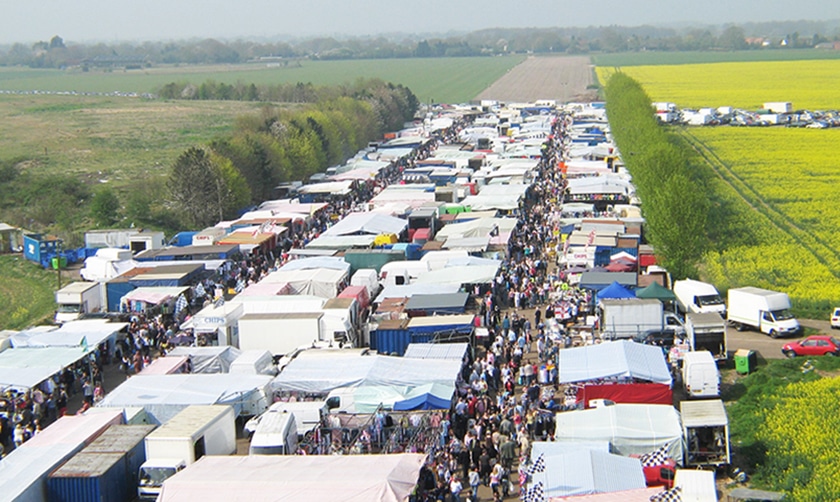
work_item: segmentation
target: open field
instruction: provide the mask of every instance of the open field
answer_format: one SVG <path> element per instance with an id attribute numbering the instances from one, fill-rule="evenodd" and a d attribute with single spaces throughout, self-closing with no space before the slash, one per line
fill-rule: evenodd
<path id="1" fill-rule="evenodd" d="M 55 307 L 54 300 L 54 292 L 57 288 L 58 281 L 57 272 L 48 271 L 26 260 L 19 255 L 0 255 L 0 279 L 2 283 L 0 290 L 0 329 L 21 329 L 34 324 L 46 322 L 53 316 Z M 70 282 L 66 272 L 64 272 L 62 286 Z"/>
<path id="2" fill-rule="evenodd" d="M 619 69 L 641 83 L 652 100 L 674 102 L 680 107 L 689 108 L 731 106 L 748 109 L 759 109 L 764 102 L 779 101 L 791 101 L 796 109 L 824 110 L 840 108 L 840 88 L 837 84 L 837 76 L 840 72 L 840 59 L 819 60 L 695 64 L 664 66 L 637 66 L 623 67 Z M 615 68 L 597 67 L 598 78 L 604 82 Z"/>
<path id="3" fill-rule="evenodd" d="M 695 51 L 673 52 L 654 51 L 598 54 L 592 56 L 593 62 L 600 67 L 618 67 L 648 65 L 677 65 L 711 63 L 734 62 L 780 61 L 813 60 L 840 59 L 840 51 L 809 49 L 761 49 L 759 50 L 727 51 Z"/>
<path id="4" fill-rule="evenodd" d="M 139 182 L 151 175 L 167 172 L 174 159 L 188 147 L 201 144 L 232 129 L 236 117 L 260 109 L 257 103 L 206 101 L 152 101 L 135 98 L 38 95 L 2 95 L 0 99 L 0 156 L 5 159 L 24 158 L 33 160 L 32 167 L 46 174 L 53 173 L 72 174 L 87 182 L 107 180 L 118 186 Z"/>
<path id="5" fill-rule="evenodd" d="M 580 101 L 592 101 L 596 96 L 596 91 L 586 88 L 593 83 L 593 73 L 589 58 L 585 56 L 567 56 L 563 57 L 530 57 L 512 69 L 477 96 L 476 99 L 498 100 L 504 102 L 532 102 L 539 99 L 552 99 L 559 102 Z"/>
<path id="6" fill-rule="evenodd" d="M 33 90 L 53 91 L 106 92 L 118 91 L 144 93 L 154 92 L 165 84 L 175 81 L 188 81 L 196 84 L 209 80 L 231 84 L 241 82 L 259 85 L 303 82 L 318 85 L 334 85 L 351 82 L 360 78 L 378 78 L 409 87 L 422 102 L 456 103 L 468 101 L 503 75 L 508 70 L 523 60 L 522 56 L 497 57 L 359 60 L 290 62 L 288 66 L 269 66 L 261 64 L 156 67 L 139 70 L 105 72 L 99 71 L 83 72 L 79 70 L 41 70 L 25 68 L 0 68 L 0 90 L 28 91 Z"/>

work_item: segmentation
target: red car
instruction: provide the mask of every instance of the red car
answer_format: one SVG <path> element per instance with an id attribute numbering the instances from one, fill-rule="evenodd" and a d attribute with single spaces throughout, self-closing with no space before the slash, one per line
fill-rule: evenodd
<path id="1" fill-rule="evenodd" d="M 840 342 L 832 336 L 826 335 L 814 335 L 786 344 L 782 348 L 782 352 L 786 357 L 827 355 L 836 356 L 840 355 Z"/>

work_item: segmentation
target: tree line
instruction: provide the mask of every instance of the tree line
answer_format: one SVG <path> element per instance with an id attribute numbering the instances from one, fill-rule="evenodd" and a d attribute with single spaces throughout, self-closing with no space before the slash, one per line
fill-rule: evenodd
<path id="1" fill-rule="evenodd" d="M 654 246 L 658 260 L 678 279 L 697 277 L 697 268 L 709 246 L 708 217 L 710 206 L 709 195 L 696 157 L 682 139 L 657 122 L 649 97 L 639 83 L 621 72 L 616 72 L 608 80 L 604 89 L 606 108 L 612 133 L 641 200 L 642 211 L 646 221 L 646 239 Z"/>
<path id="2" fill-rule="evenodd" d="M 266 106 L 261 114 L 240 118 L 233 134 L 213 141 L 208 145 L 188 149 L 174 163 L 167 182 L 167 200 L 186 228 L 199 229 L 213 224 L 220 220 L 234 218 L 244 208 L 269 199 L 275 186 L 285 181 L 303 181 L 332 165 L 338 165 L 387 131 L 398 129 L 413 117 L 419 103 L 409 89 L 378 80 L 367 80 L 337 89 L 318 88 L 320 96 L 301 108 L 292 109 Z"/>
<path id="3" fill-rule="evenodd" d="M 219 40 L 211 38 L 200 40 L 132 43 L 92 44 L 67 43 L 59 36 L 32 44 L 17 43 L 0 50 L 0 65 L 18 65 L 36 68 L 57 68 L 78 67 L 82 69 L 138 68 L 160 64 L 232 64 L 253 61 L 273 61 L 287 65 L 301 58 L 328 60 L 339 59 L 358 59 L 490 56 L 521 53 L 574 53 L 642 51 L 687 51 L 761 49 L 765 39 L 770 46 L 792 49 L 813 47 L 819 43 L 840 40 L 840 24 L 835 20 L 756 23 L 735 25 L 674 28 L 647 26 L 601 26 L 578 28 L 495 28 L 448 36 L 430 37 L 407 35 L 338 38 L 334 37 L 315 37 L 294 41 Z"/>

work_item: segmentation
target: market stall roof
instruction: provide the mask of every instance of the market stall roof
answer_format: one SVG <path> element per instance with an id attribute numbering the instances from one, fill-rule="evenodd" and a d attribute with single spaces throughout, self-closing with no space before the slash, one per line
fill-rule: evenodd
<path id="1" fill-rule="evenodd" d="M 465 292 L 455 292 L 457 293 L 426 295 L 413 295 L 407 302 L 405 309 L 409 311 L 425 311 L 429 313 L 461 313 L 465 310 L 470 294 Z"/>
<path id="2" fill-rule="evenodd" d="M 371 234 L 365 235 L 356 235 L 330 236 L 322 235 L 308 243 L 305 249 L 317 249 L 340 250 L 351 248 L 370 248 L 374 243 L 376 236 Z"/>
<path id="3" fill-rule="evenodd" d="M 323 194 L 344 195 L 350 193 L 353 182 L 351 179 L 346 181 L 337 181 L 304 185 L 298 188 L 297 192 L 301 194 Z"/>
<path id="4" fill-rule="evenodd" d="M 80 347 L 86 345 L 94 349 L 101 343 L 116 333 L 124 329 L 129 323 L 112 323 L 105 319 L 87 319 L 85 320 L 78 320 L 66 323 L 59 327 L 54 327 L 50 331 L 34 330 L 22 331 L 11 336 L 10 340 L 13 347 L 19 348 L 28 347 Z"/>
<path id="5" fill-rule="evenodd" d="M 569 501 L 578 502 L 649 502 L 653 496 L 663 493 L 664 487 L 647 487 L 642 488 L 605 493 L 564 497 L 549 497 L 549 502 Z"/>
<path id="6" fill-rule="evenodd" d="M 22 389 L 32 388 L 58 372 L 72 365 L 94 350 L 95 346 L 89 348 L 79 347 L 52 347 L 36 348 L 32 347 L 8 349 L 0 353 L 0 389 L 7 387 Z"/>
<path id="7" fill-rule="evenodd" d="M 422 283 L 415 282 L 407 285 L 390 285 L 385 287 L 376 298 L 376 302 L 380 303 L 384 300 L 390 298 L 409 298 L 416 294 L 422 294 L 426 295 L 454 293 L 460 291 L 460 284 L 456 283 L 437 283 L 431 282 L 426 284 Z"/>
<path id="8" fill-rule="evenodd" d="M 453 223 L 448 224 L 438 231 L 435 237 L 436 241 L 444 241 L 450 238 L 484 237 L 494 233 L 505 231 L 511 231 L 517 224 L 517 219 L 513 218 L 502 218 L 484 217 L 461 222 Z"/>
<path id="9" fill-rule="evenodd" d="M 641 489 L 646 487 L 644 474 L 640 460 L 595 450 L 585 449 L 580 451 L 542 457 L 546 467 L 540 472 L 534 472 L 529 485 L 531 487 L 541 484 L 546 497 L 568 496 L 616 492 L 633 489 Z"/>
<path id="10" fill-rule="evenodd" d="M 324 298 L 332 298 L 337 297 L 339 285 L 348 275 L 348 271 L 322 268 L 317 269 L 282 271 L 276 271 L 269 274 L 262 281 L 288 283 L 292 289 L 294 295 L 312 295 Z"/>
<path id="11" fill-rule="evenodd" d="M 325 394 L 342 387 L 375 386 L 400 386 L 411 387 L 429 383 L 438 383 L 454 385 L 461 368 L 461 360 L 437 359 L 411 359 L 377 355 L 350 357 L 330 351 L 305 351 L 290 362 L 272 382 L 272 388 L 276 390 L 298 391 Z"/>
<path id="12" fill-rule="evenodd" d="M 259 283 L 252 283 L 241 291 L 237 296 L 241 297 L 258 296 L 275 296 L 289 294 L 291 290 L 290 286 L 286 283 L 279 282 L 275 283 L 257 282 Z"/>
<path id="13" fill-rule="evenodd" d="M 216 347 L 177 347 L 168 353 L 169 356 L 184 356 L 189 357 L 193 374 L 208 374 L 229 373 L 231 364 L 235 359 L 241 355 L 241 351 L 235 347 L 229 346 L 218 346 Z"/>
<path id="14" fill-rule="evenodd" d="M 465 198 L 460 204 L 467 206 L 476 211 L 496 210 L 509 211 L 517 209 L 519 206 L 520 196 L 496 196 L 472 195 Z"/>
<path id="15" fill-rule="evenodd" d="M 186 287 L 140 287 L 133 290 L 122 297 L 120 301 L 138 301 L 157 305 L 169 299 L 177 297 L 191 288 Z"/>
<path id="16" fill-rule="evenodd" d="M 236 500 L 269 500 L 281 498 L 291 502 L 331 502 L 338 500 L 349 502 L 366 502 L 374 500 L 384 502 L 405 502 L 416 485 L 425 454 L 395 454 L 390 455 L 302 456 L 266 455 L 244 456 L 205 456 L 165 482 L 158 500 L 162 502 L 191 502 L 197 500 L 205 502 L 228 502 Z"/>
<path id="17" fill-rule="evenodd" d="M 179 374 L 175 375 L 154 375 L 128 379 L 106 395 L 96 406 L 110 408 L 142 407 L 157 423 L 164 423 L 189 405 L 201 405 L 224 404 L 233 406 L 237 416 L 241 411 L 247 399 L 255 393 L 263 393 L 271 380 L 271 376 L 259 375 L 229 374 Z"/>
<path id="18" fill-rule="evenodd" d="M 369 212 L 359 212 L 355 213 L 350 213 L 334 225 L 321 234 L 327 236 L 335 236 L 365 234 L 373 235 L 386 234 L 399 234 L 406 228 L 408 224 L 407 220 L 379 213 Z"/>
<path id="19" fill-rule="evenodd" d="M 482 284 L 492 282 L 496 277 L 499 267 L 498 265 L 482 265 L 478 266 L 464 266 L 448 267 L 423 273 L 414 281 L 414 284 L 454 284 L 458 285 L 465 284 Z"/>
<path id="20" fill-rule="evenodd" d="M 661 301 L 676 301 L 676 296 L 672 291 L 653 281 L 651 284 L 644 288 L 635 291 L 635 295 L 637 298 L 648 299 L 657 299 Z"/>
<path id="21" fill-rule="evenodd" d="M 449 237 L 443 244 L 442 249 L 454 250 L 459 249 L 465 250 L 471 253 L 480 253 L 486 251 L 488 248 L 491 240 L 490 236 L 485 236 L 483 237 Z"/>
<path id="22" fill-rule="evenodd" d="M 243 214 L 242 218 L 252 217 L 251 215 L 258 217 L 264 217 L 267 213 L 269 217 L 275 216 L 282 217 L 289 217 L 286 213 L 308 216 L 313 215 L 318 212 L 327 207 L 328 203 L 306 203 L 292 202 L 288 199 L 282 199 L 278 200 L 271 200 L 263 202 L 259 207 L 258 211 L 251 212 Z"/>
<path id="23" fill-rule="evenodd" d="M 682 430 L 679 414 L 673 406 L 658 404 L 616 404 L 608 406 L 583 410 L 557 413 L 555 417 L 556 427 L 555 436 L 557 440 L 604 440 L 609 441 L 614 452 L 623 455 L 651 453 L 664 446 L 669 457 L 676 459 L 683 459 Z"/>
<path id="24" fill-rule="evenodd" d="M 409 343 L 403 357 L 411 359 L 444 359 L 463 360 L 469 347 L 469 343 Z"/>
<path id="25" fill-rule="evenodd" d="M 583 382 L 607 378 L 633 378 L 671 386 L 672 378 L 661 347 L 636 343 L 628 340 L 619 340 L 558 351 L 558 382 L 562 384 L 567 383 Z"/>
<path id="26" fill-rule="evenodd" d="M 144 367 L 137 376 L 162 375 L 170 374 L 189 360 L 189 356 L 171 356 L 167 355 L 153 360 L 152 363 Z"/>
<path id="27" fill-rule="evenodd" d="M 615 281 L 605 288 L 600 290 L 596 295 L 596 300 L 609 299 L 628 299 L 637 297 L 634 293 L 623 286 L 616 281 Z"/>
<path id="28" fill-rule="evenodd" d="M 325 269 L 338 270 L 349 272 L 350 266 L 351 265 L 342 258 L 322 256 L 316 257 L 301 258 L 289 261 L 278 270 L 282 272 L 300 270 Z"/>
<path id="29" fill-rule="evenodd" d="M 637 274 L 634 272 L 608 272 L 586 271 L 581 274 L 580 287 L 588 289 L 600 290 L 615 282 L 623 286 L 635 286 L 637 282 Z"/>
<path id="30" fill-rule="evenodd" d="M 452 400 L 455 390 L 454 385 L 448 385 L 437 383 L 430 383 L 415 387 L 405 394 L 404 399 L 393 403 L 393 410 L 398 411 L 421 410 L 449 410 L 452 404 Z"/>

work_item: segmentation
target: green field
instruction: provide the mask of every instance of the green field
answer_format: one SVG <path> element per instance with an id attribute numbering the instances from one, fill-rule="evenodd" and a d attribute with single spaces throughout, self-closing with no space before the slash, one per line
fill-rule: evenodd
<path id="1" fill-rule="evenodd" d="M 258 84 L 303 83 L 311 82 L 316 85 L 333 85 L 351 82 L 360 78 L 377 78 L 409 87 L 422 102 L 459 103 L 471 100 L 511 68 L 523 60 L 523 56 L 500 57 L 403 59 L 316 61 L 303 60 L 284 67 L 271 67 L 261 64 L 198 66 L 172 66 L 113 72 L 70 70 L 40 70 L 25 68 L 0 68 L 0 90 L 30 91 L 123 92 L 152 93 L 165 84 L 175 81 L 189 81 L 196 84 L 209 80 L 231 84 L 239 82 Z"/>
<path id="2" fill-rule="evenodd" d="M 712 63 L 731 62 L 789 61 L 802 60 L 840 59 L 840 51 L 832 51 L 812 49 L 762 49 L 758 50 L 732 51 L 703 51 L 668 52 L 658 51 L 617 53 L 592 55 L 593 62 L 600 67 L 641 66 L 648 65 L 674 65 Z"/>
<path id="3" fill-rule="evenodd" d="M 214 137 L 232 131 L 236 117 L 260 109 L 258 103 L 208 101 L 153 101 L 136 98 L 36 95 L 1 95 L 0 100 L 0 159 L 26 158 L 38 172 L 71 174 L 89 183 L 108 182 L 124 187 L 155 174 L 166 172 L 176 157 L 189 147 L 205 143 Z"/>
<path id="4" fill-rule="evenodd" d="M 39 266 L 23 259 L 21 255 L 0 255 L 0 278 L 3 284 L 0 288 L 0 330 L 7 329 L 22 329 L 34 324 L 47 322 L 53 315 L 55 307 L 53 293 L 57 287 L 58 281 L 57 273 L 45 270 Z M 69 283 L 69 278 L 64 274 L 62 285 Z"/>

